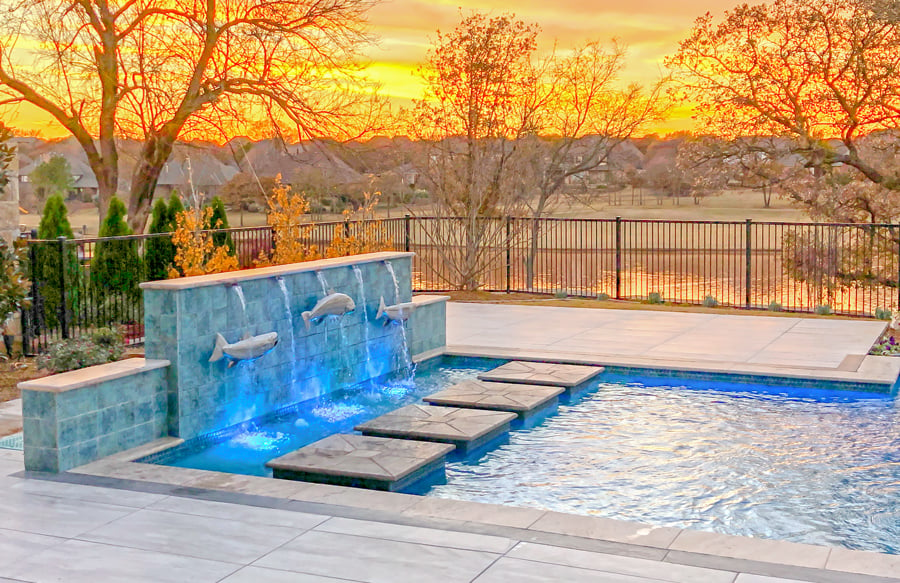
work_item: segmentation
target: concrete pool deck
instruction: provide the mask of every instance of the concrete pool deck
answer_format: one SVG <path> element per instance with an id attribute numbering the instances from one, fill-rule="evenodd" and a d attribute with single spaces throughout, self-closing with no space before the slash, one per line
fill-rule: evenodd
<path id="1" fill-rule="evenodd" d="M 900 583 L 900 556 L 724 535 L 531 509 L 460 501 L 128 462 L 125 454 L 59 475 L 22 475 L 22 453 L 0 449 L 0 581 L 46 583 L 53 581 L 92 583 L 97 581 L 183 583 L 315 583 L 505 583 L 509 581 L 587 583 Z M 128 454 L 135 457 L 171 443 L 160 443 Z"/>
<path id="2" fill-rule="evenodd" d="M 447 352 L 452 354 L 486 356 L 513 359 L 561 360 L 566 362 L 689 371 L 798 378 L 893 385 L 900 374 L 900 357 L 867 356 L 868 351 L 886 328 L 885 321 L 790 317 L 776 317 L 634 310 L 595 309 L 470 303 L 449 303 L 447 309 Z"/>
<path id="3" fill-rule="evenodd" d="M 581 582 L 626 583 L 900 583 L 900 556 L 655 526 L 527 508 L 494 505 L 137 463 L 131 461 L 182 442 L 168 438 L 58 475 L 24 473 L 22 452 L 0 450 L 0 581 L 92 583 L 96 581 L 265 583 L 300 582 L 430 583 Z M 890 384 L 900 370 L 900 358 L 863 356 L 884 328 L 883 322 L 511 306 L 451 304 L 448 310 L 448 350 L 454 353 L 750 374 L 803 377 Z"/>

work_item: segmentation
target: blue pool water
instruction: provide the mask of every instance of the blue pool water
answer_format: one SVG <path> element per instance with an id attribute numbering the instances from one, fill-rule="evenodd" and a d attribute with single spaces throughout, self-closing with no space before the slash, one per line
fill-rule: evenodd
<path id="1" fill-rule="evenodd" d="M 508 439 L 480 457 L 448 462 L 446 482 L 430 486 L 425 495 L 515 505 L 726 533 L 900 554 L 900 413 L 892 397 L 880 394 L 602 373 L 587 392 L 533 429 L 513 431 Z M 352 426 L 497 365 L 496 361 L 469 359 L 438 359 L 421 365 L 414 383 L 394 381 L 349 389 L 262 426 L 246 428 L 200 451 L 190 450 L 171 465 L 265 475 L 264 462 L 334 432 L 349 432 Z"/>

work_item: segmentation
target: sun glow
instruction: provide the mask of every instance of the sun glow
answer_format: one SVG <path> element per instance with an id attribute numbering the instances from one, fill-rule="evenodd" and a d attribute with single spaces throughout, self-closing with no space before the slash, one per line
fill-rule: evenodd
<path id="1" fill-rule="evenodd" d="M 390 99 L 394 110 L 410 105 L 411 100 L 421 96 L 423 85 L 414 72 L 425 59 L 437 30 L 450 31 L 458 21 L 461 14 L 473 9 L 487 10 L 493 13 L 512 12 L 521 19 L 541 25 L 541 49 L 565 51 L 590 39 L 618 39 L 630 48 L 622 81 L 650 84 L 664 73 L 663 58 L 676 50 L 678 41 L 686 35 L 695 18 L 707 11 L 720 12 L 738 3 L 731 0 L 713 3 L 708 0 L 687 0 L 678 4 L 654 0 L 647 0 L 625 10 L 621 4 L 606 0 L 558 0 L 550 10 L 545 2 L 536 0 L 477 2 L 470 0 L 427 2 L 420 0 L 387 0 L 375 6 L 369 13 L 370 31 L 380 40 L 368 50 L 367 78 L 381 86 L 381 93 Z M 35 107 L 25 104 L 6 108 L 2 117 L 10 126 L 50 138 L 64 137 L 69 134 L 49 116 Z M 683 104 L 673 109 L 668 120 L 647 130 L 658 134 L 693 128 L 691 108 Z"/>

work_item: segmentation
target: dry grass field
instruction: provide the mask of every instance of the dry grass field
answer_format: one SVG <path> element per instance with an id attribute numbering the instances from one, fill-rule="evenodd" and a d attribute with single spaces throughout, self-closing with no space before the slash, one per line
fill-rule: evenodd
<path id="1" fill-rule="evenodd" d="M 789 201 L 773 198 L 770 208 L 764 208 L 761 193 L 746 189 L 733 189 L 713 197 L 706 198 L 698 205 L 690 198 L 674 199 L 657 197 L 651 193 L 644 193 L 643 204 L 638 204 L 641 197 L 636 191 L 633 198 L 629 189 L 612 195 L 598 194 L 588 205 L 582 202 L 562 201 L 554 206 L 548 216 L 564 218 L 613 218 L 617 216 L 632 219 L 702 220 L 741 221 L 749 218 L 756 221 L 810 222 L 809 218 L 803 210 L 793 207 Z M 77 235 L 96 236 L 100 227 L 96 207 L 85 203 L 74 203 L 69 206 L 69 221 Z M 235 211 L 229 211 L 229 222 L 232 227 L 266 225 L 266 214 Z M 407 211 L 420 216 L 429 214 L 428 203 L 419 202 L 408 209 L 393 207 L 389 216 L 396 217 L 403 216 Z M 41 216 L 37 214 L 20 215 L 20 223 L 28 229 L 37 228 Z M 316 216 L 321 220 L 341 220 L 341 214 Z M 387 210 L 381 209 L 378 216 L 384 217 L 388 216 Z"/>

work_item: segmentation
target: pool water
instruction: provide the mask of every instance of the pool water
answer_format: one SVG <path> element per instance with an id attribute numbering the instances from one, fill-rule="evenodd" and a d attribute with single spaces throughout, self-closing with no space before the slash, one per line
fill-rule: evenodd
<path id="1" fill-rule="evenodd" d="M 534 428 L 513 431 L 507 440 L 478 457 L 448 462 L 445 482 L 433 485 L 424 492 L 428 496 L 523 506 L 726 533 L 900 554 L 900 414 L 893 398 L 882 394 L 622 375 L 605 372 L 592 382 L 588 391 Z M 413 383 L 394 380 L 351 389 L 304 407 L 304 412 L 264 426 L 247 428 L 225 440 L 168 464 L 265 475 L 264 462 L 334 432 L 350 432 L 355 425 L 497 365 L 497 361 L 469 359 L 437 359 L 421 366 Z"/>
<path id="2" fill-rule="evenodd" d="M 286 408 L 264 418 L 193 440 L 171 450 L 148 457 L 146 461 L 167 465 L 250 475 L 271 476 L 272 471 L 264 466 L 267 461 L 293 451 L 334 433 L 352 433 L 355 426 L 406 405 L 418 402 L 424 396 L 498 366 L 502 361 L 487 359 L 449 358 L 436 358 L 418 365 L 412 380 L 403 372 L 343 389 L 316 399 Z"/>

